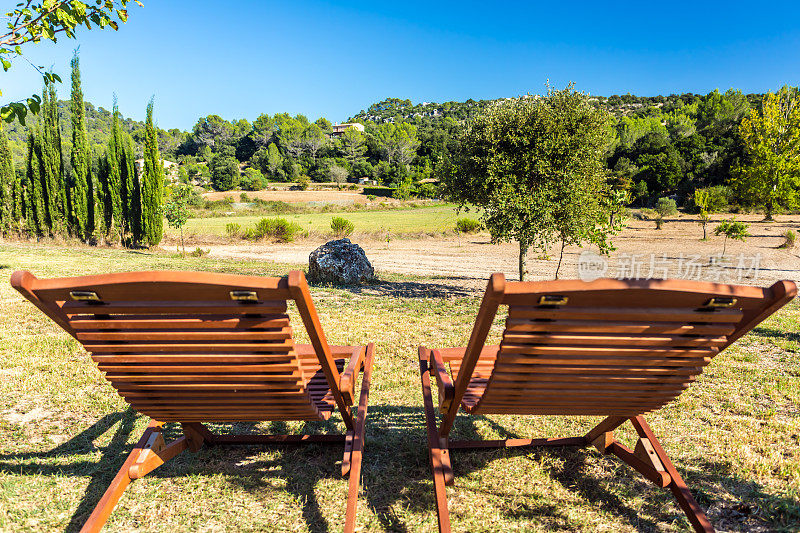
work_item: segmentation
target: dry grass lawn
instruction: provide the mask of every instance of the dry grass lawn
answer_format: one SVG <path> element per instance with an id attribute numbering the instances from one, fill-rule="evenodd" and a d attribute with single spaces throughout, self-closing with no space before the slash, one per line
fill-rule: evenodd
<path id="1" fill-rule="evenodd" d="M 80 527 L 148 422 L 130 411 L 75 342 L 11 289 L 6 280 L 14 269 L 28 269 L 41 277 L 147 269 L 184 269 L 268 275 L 283 274 L 292 266 L 252 260 L 200 258 L 83 247 L 0 244 L 0 505 L 0 531 L 75 531 Z M 676 402 L 649 417 L 651 425 L 699 501 L 720 531 L 800 531 L 800 308 L 796 301 L 714 360 L 698 381 Z M 389 275 L 377 285 L 361 290 L 312 288 L 329 341 L 336 344 L 377 343 L 377 353 L 367 428 L 367 441 L 358 521 L 363 531 L 429 532 L 436 529 L 436 517 L 426 451 L 416 346 L 464 345 L 480 301 L 473 292 L 422 277 Z M 107 531 L 339 531 L 343 523 L 347 482 L 337 474 L 339 449 L 310 447 L 218 447 L 185 454 L 131 486 L 110 518 Z M 454 531 L 686 531 L 689 525 L 671 497 L 613 458 L 603 457 L 592 449 L 514 450 L 452 454 L 457 483 L 448 492 Z M 457 419 L 456 436 L 494 438 L 582 434 L 595 420 L 545 417 L 489 416 Z M 303 424 L 264 423 L 258 431 L 299 431 Z M 328 424 L 310 424 L 302 431 L 321 431 L 342 425 L 334 418 Z"/>

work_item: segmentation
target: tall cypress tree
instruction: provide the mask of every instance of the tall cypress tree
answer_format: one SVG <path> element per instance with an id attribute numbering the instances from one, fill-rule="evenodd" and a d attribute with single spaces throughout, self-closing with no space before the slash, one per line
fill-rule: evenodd
<path id="1" fill-rule="evenodd" d="M 109 232 L 113 228 L 119 231 L 120 240 L 124 237 L 123 197 L 121 173 L 121 164 L 123 157 L 122 133 L 120 123 L 120 116 L 116 96 L 114 96 L 113 105 L 111 135 L 108 142 L 105 163 L 107 189 L 103 191 L 108 195 L 107 201 L 111 208 L 111 218 L 106 225 Z"/>
<path id="2" fill-rule="evenodd" d="M 89 214 L 94 208 L 94 200 L 91 185 L 90 152 L 86 128 L 86 118 L 84 100 L 81 85 L 79 57 L 76 49 L 71 62 L 72 72 L 72 96 L 70 105 L 72 128 L 72 139 L 71 162 L 73 179 L 69 191 L 69 202 L 71 209 L 69 220 L 71 232 L 85 239 L 92 235 L 94 227 L 90 225 Z"/>
<path id="3" fill-rule="evenodd" d="M 35 126 L 29 130 L 28 141 L 28 153 L 24 188 L 25 208 L 25 215 L 28 231 L 33 235 L 42 235 L 49 230 L 46 219 L 45 179 L 43 175 L 43 162 L 39 128 Z"/>
<path id="4" fill-rule="evenodd" d="M 42 106 L 41 151 L 43 166 L 43 173 L 42 177 L 44 187 L 45 217 L 46 229 L 51 233 L 64 231 L 66 227 L 66 197 L 63 176 L 63 163 L 56 91 L 53 83 L 48 81 L 45 86 L 43 93 Z"/>
<path id="5" fill-rule="evenodd" d="M 123 155 L 123 159 L 121 169 L 121 176 L 125 185 L 125 209 L 126 227 L 130 233 L 130 241 L 132 245 L 137 245 L 141 243 L 143 239 L 142 224 L 141 191 L 140 182 L 135 169 L 135 154 L 132 136 L 126 134 Z"/>
<path id="6" fill-rule="evenodd" d="M 16 177 L 14 169 L 12 156 L 4 128 L 0 124 L 0 230 L 4 234 L 8 234 L 12 227 L 13 218 L 13 204 L 14 200 L 13 196 Z"/>
<path id="7" fill-rule="evenodd" d="M 163 234 L 162 201 L 163 195 L 163 168 L 158 149 L 157 134 L 153 122 L 153 111 L 154 101 L 152 97 L 147 106 L 144 151 L 144 173 L 142 183 L 142 218 L 144 225 L 144 231 L 146 239 L 150 246 L 155 246 L 161 241 Z"/>

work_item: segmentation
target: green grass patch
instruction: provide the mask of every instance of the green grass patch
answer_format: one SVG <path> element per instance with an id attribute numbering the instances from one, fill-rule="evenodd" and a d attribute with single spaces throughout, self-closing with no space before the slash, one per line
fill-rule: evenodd
<path id="1" fill-rule="evenodd" d="M 147 269 L 201 270 L 266 276 L 284 274 L 292 265 L 96 248 L 35 245 L 1 245 L 0 250 L 0 488 L 0 531 L 75 531 L 82 525 L 148 422 L 131 411 L 108 384 L 79 345 L 12 289 L 6 281 L 14 269 L 27 268 L 42 277 Z M 720 355 L 677 401 L 646 417 L 685 480 L 718 528 L 733 531 L 797 531 L 800 527 L 800 305 L 793 303 Z M 465 345 L 479 305 L 479 296 L 445 280 L 385 274 L 380 283 L 360 289 L 311 288 L 322 324 L 332 345 L 376 342 L 377 352 L 370 403 L 358 522 L 363 531 L 436 531 L 436 515 L 427 456 L 416 349 L 419 344 L 437 347 Z M 131 485 L 111 517 L 107 531 L 338 531 L 344 520 L 347 481 L 337 473 L 342 450 L 323 447 L 220 447 L 185 454 Z M 447 488 L 454 531 L 689 531 L 689 525 L 669 492 L 655 487 L 616 459 L 590 449 L 492 450 L 452 455 L 457 484 Z M 492 416 L 458 417 L 454 437 L 500 438 L 583 434 L 595 418 Z M 269 423 L 232 429 L 271 432 L 342 430 L 341 420 L 336 414 L 329 423 Z M 295 309 L 290 310 L 298 342 L 308 341 Z M 496 342 L 504 319 L 499 316 L 490 336 Z M 624 429 L 617 437 L 630 443 L 634 433 Z M 180 428 L 169 424 L 168 435 L 177 436 Z"/>

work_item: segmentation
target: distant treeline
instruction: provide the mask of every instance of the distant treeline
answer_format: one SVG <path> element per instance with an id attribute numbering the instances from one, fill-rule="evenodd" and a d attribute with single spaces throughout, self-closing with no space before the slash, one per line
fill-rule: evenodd
<path id="1" fill-rule="evenodd" d="M 364 125 L 364 133 L 351 128 L 342 135 L 332 135 L 332 122 L 322 117 L 313 122 L 303 115 L 261 114 L 252 123 L 245 119 L 228 121 L 215 114 L 200 118 L 190 132 L 157 129 L 159 150 L 163 157 L 181 163 L 177 174 L 182 180 L 225 191 L 236 188 L 259 190 L 269 181 L 334 181 L 370 179 L 381 185 L 431 192 L 432 188 L 415 188 L 415 183 L 437 177 L 437 171 L 458 149 L 458 135 L 466 123 L 498 100 L 414 104 L 409 100 L 390 98 L 372 105 L 349 119 Z M 592 98 L 595 103 L 615 116 L 615 138 L 607 154 L 610 179 L 616 187 L 628 190 L 632 201 L 644 204 L 666 195 L 689 198 L 695 189 L 728 183 L 732 170 L 743 155 L 739 129 L 742 118 L 760 105 L 764 95 L 731 90 L 703 95 L 692 94 L 646 97 L 629 95 Z M 96 161 L 109 142 L 113 113 L 86 103 L 88 141 Z M 131 137 L 136 158 L 143 152 L 145 124 L 120 117 L 120 128 Z M 9 144 L 17 162 L 25 160 L 26 129 L 14 123 L 9 130 Z M 63 144 L 71 137 L 68 104 L 59 101 Z"/>

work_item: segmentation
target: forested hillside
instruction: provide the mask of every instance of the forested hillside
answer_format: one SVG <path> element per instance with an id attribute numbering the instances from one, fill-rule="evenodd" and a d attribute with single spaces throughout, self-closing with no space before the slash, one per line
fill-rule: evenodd
<path id="1" fill-rule="evenodd" d="M 261 114 L 252 123 L 245 119 L 228 121 L 215 114 L 200 118 L 191 132 L 158 129 L 159 150 L 164 158 L 181 162 L 180 177 L 220 190 L 239 188 L 258 190 L 269 181 L 324 181 L 366 178 L 387 186 L 401 187 L 424 194 L 435 193 L 431 187 L 420 189 L 413 184 L 427 178 L 435 178 L 440 167 L 458 148 L 458 135 L 468 121 L 501 100 L 468 100 L 464 102 L 422 103 L 390 98 L 374 104 L 349 119 L 365 126 L 364 133 L 352 129 L 339 136 L 332 135 L 332 123 L 324 117 L 313 122 L 303 115 Z M 671 193 L 687 199 L 695 188 L 726 184 L 743 151 L 738 128 L 743 117 L 760 105 L 763 95 L 730 90 L 703 95 L 693 94 L 647 97 L 630 96 L 592 97 L 592 102 L 613 114 L 615 138 L 607 153 L 609 177 L 616 187 L 629 190 L 631 201 L 645 203 Z M 86 102 L 86 120 L 89 144 L 93 154 L 101 154 L 108 144 L 113 113 Z M 16 122 L 6 127 L 17 170 L 24 168 L 27 129 Z M 134 141 L 135 157 L 141 157 L 145 129 L 144 123 L 120 116 L 120 126 Z M 58 101 L 65 154 L 71 137 L 68 101 Z"/>

